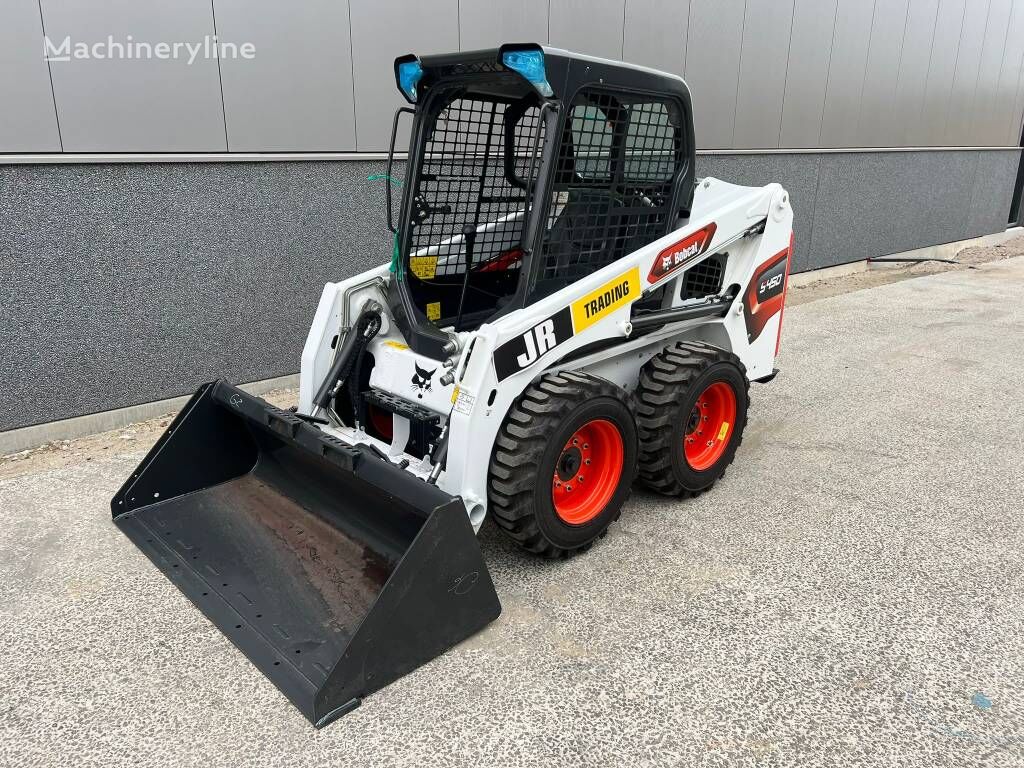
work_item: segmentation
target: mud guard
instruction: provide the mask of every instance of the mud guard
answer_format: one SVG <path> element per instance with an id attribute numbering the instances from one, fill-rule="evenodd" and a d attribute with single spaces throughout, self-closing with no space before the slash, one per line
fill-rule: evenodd
<path id="1" fill-rule="evenodd" d="M 220 380 L 198 390 L 111 502 L 114 522 L 317 728 L 358 707 L 363 698 L 439 655 L 496 619 L 502 610 L 462 502 L 361 447 L 351 447 L 295 416 Z"/>

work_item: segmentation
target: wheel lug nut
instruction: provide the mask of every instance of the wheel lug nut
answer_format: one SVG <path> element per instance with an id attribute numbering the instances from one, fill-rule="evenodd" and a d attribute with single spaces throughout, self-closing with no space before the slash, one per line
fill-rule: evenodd
<path id="1" fill-rule="evenodd" d="M 585 443 L 584 442 L 583 449 L 589 449 L 589 444 Z"/>
<path id="2" fill-rule="evenodd" d="M 586 459 L 585 462 L 586 465 L 590 465 L 591 464 L 591 460 L 590 459 Z"/>
<path id="3" fill-rule="evenodd" d="M 565 487 L 567 492 L 572 490 L 572 486 L 568 485 Z"/>
<path id="4" fill-rule="evenodd" d="M 584 481 L 584 477 L 581 475 L 576 479 L 580 482 L 582 482 Z"/>

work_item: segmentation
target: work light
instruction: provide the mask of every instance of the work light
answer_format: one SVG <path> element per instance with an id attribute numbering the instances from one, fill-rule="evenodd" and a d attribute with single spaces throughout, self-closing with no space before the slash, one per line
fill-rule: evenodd
<path id="1" fill-rule="evenodd" d="M 400 88 L 406 97 L 411 102 L 416 102 L 417 98 L 417 85 L 423 75 L 423 68 L 418 60 L 400 62 L 397 67 L 398 83 Z"/>
<path id="2" fill-rule="evenodd" d="M 553 91 L 546 78 L 544 55 L 541 50 L 515 50 L 505 52 L 502 58 L 504 65 L 510 69 L 519 73 L 538 90 L 541 95 L 547 97 L 553 96 Z"/>

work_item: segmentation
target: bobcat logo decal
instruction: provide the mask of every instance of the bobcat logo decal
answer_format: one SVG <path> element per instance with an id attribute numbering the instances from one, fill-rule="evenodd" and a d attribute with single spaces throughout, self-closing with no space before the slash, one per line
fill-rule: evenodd
<path id="1" fill-rule="evenodd" d="M 419 399 L 423 399 L 423 393 L 432 391 L 431 380 L 433 375 L 437 369 L 429 370 L 422 369 L 418 364 L 414 363 L 415 372 L 411 379 L 412 387 L 416 392 Z"/>

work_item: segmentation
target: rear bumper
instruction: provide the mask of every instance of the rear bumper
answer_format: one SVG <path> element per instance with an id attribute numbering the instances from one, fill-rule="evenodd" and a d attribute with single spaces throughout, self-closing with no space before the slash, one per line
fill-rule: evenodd
<path id="1" fill-rule="evenodd" d="M 780 372 L 778 368 L 774 368 L 770 374 L 751 380 L 755 383 L 759 383 L 766 384 L 772 381 L 778 374 Z"/>

